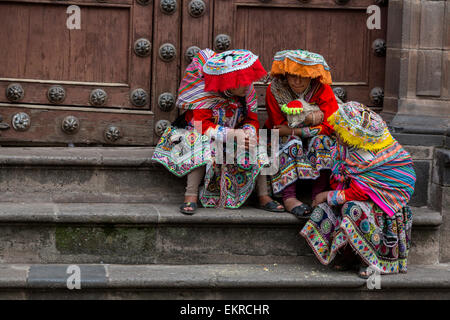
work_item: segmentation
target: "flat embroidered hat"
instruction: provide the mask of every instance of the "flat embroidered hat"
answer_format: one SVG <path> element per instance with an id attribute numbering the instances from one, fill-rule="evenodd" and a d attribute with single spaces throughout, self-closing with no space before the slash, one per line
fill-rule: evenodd
<path id="1" fill-rule="evenodd" d="M 261 64 L 257 56 L 248 50 L 238 49 L 240 50 L 230 50 L 215 55 L 207 60 L 203 67 L 203 72 L 205 83 L 205 91 L 209 91 L 222 92 L 231 89 L 248 86 L 265 76 L 267 73 Z"/>
<path id="2" fill-rule="evenodd" d="M 322 55 L 304 50 L 299 49 L 297 50 L 285 50 L 277 52 L 274 57 L 271 70 L 271 76 L 284 76 L 287 74 L 295 75 L 307 78 L 315 79 L 317 78 L 321 83 L 331 85 L 332 81 L 330 69 L 323 56 Z"/>
<path id="3" fill-rule="evenodd" d="M 354 101 L 350 101 L 340 106 L 338 110 L 329 117 L 328 121 L 339 135 L 348 145 L 371 151 L 376 151 L 384 148 L 394 143 L 395 141 L 391 135 L 385 122 L 379 115 L 362 104 Z"/>

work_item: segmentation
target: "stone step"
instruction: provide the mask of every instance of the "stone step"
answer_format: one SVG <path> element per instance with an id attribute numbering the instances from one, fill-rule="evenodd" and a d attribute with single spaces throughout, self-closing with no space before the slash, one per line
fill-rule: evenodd
<path id="1" fill-rule="evenodd" d="M 131 203 L 0 203 L 0 263 L 101 263 L 124 264 L 200 264 L 223 263 L 290 263 L 316 265 L 316 260 L 303 238 L 298 233 L 305 222 L 296 218 L 288 213 L 272 213 L 250 207 L 245 207 L 235 210 L 201 208 L 194 216 L 186 216 L 178 212 L 178 205 L 171 204 Z M 412 246 L 409 260 L 411 264 L 433 264 L 438 262 L 439 252 L 438 229 L 442 221 L 440 214 L 425 208 L 413 208 L 415 218 L 413 223 Z"/>
<path id="2" fill-rule="evenodd" d="M 13 148 L 1 148 L 0 159 L 0 202 L 108 202 L 123 203 L 156 202 L 161 203 L 182 202 L 185 185 L 185 178 L 178 178 L 163 169 L 161 165 L 151 160 L 155 148 L 143 147 L 110 148 L 104 147 L 69 148 L 59 147 L 33 147 Z"/>
<path id="3" fill-rule="evenodd" d="M 45 264 L 0 264 L 0 299 L 187 299 L 341 299 L 450 299 L 450 265 L 442 264 L 427 266 L 410 266 L 407 274 L 391 275 L 384 275 L 379 278 L 375 278 L 371 285 L 365 280 L 358 277 L 355 271 L 340 272 L 321 266 L 312 266 L 297 264 L 223 264 L 197 265 L 134 265 L 92 264 L 71 266 L 66 264 L 49 265 Z M 80 289 L 67 289 L 68 278 L 80 274 Z"/>
<path id="4" fill-rule="evenodd" d="M 154 151 L 153 147 L 85 147 L 81 148 L 49 147 L 2 147 L 0 154 L 0 202 L 49 202 L 66 203 L 87 202 L 94 203 L 99 202 L 132 203 L 173 203 L 182 201 L 186 183 L 186 179 L 177 177 L 169 172 L 158 163 L 151 159 Z M 420 206 L 427 205 L 429 178 L 423 175 L 429 175 L 430 166 L 428 158 L 424 164 L 422 160 L 417 160 L 416 167 L 418 178 L 416 185 L 416 191 L 411 200 L 412 205 Z M 430 151 L 424 156 L 422 150 L 409 150 L 413 156 L 419 159 L 430 156 Z M 309 186 L 310 181 L 305 181 L 305 187 Z M 305 194 L 306 199 L 310 197 Z"/>

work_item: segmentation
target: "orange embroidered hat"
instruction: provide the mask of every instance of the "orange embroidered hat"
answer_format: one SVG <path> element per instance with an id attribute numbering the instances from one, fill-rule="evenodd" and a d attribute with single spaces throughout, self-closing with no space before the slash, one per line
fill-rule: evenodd
<path id="1" fill-rule="evenodd" d="M 313 79 L 317 78 L 321 83 L 331 85 L 332 81 L 330 69 L 325 60 L 320 54 L 314 53 L 304 50 L 298 49 L 300 50 L 288 50 L 280 51 L 275 54 L 271 70 L 271 76 L 285 76 L 286 74 L 290 74 Z"/>

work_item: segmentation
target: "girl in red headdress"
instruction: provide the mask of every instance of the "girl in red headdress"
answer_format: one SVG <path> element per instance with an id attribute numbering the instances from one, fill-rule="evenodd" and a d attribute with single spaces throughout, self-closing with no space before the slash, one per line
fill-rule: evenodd
<path id="1" fill-rule="evenodd" d="M 267 155 L 250 146 L 256 143 L 259 126 L 256 110 L 257 106 L 255 92 L 252 83 L 267 74 L 256 56 L 248 50 L 232 50 L 217 54 L 211 50 L 206 49 L 199 52 L 188 67 L 180 86 L 176 105 L 185 112 L 182 118 L 183 124 L 177 124 L 166 129 L 154 152 L 153 158 L 177 176 L 187 175 L 187 184 L 184 203 L 180 206 L 180 211 L 185 214 L 191 214 L 195 212 L 198 197 L 204 207 L 239 208 L 250 195 L 257 183 L 260 207 L 270 211 L 284 211 L 283 206 L 272 200 L 268 194 L 265 176 L 260 175 L 261 170 L 267 161 Z M 247 149 L 239 153 L 239 148 L 233 163 L 227 163 L 222 148 L 229 137 L 237 137 L 237 141 L 245 141 Z M 256 150 L 256 163 L 249 163 L 249 149 Z M 204 177 L 204 185 L 199 194 L 199 186 Z M 233 142 L 233 156 L 235 150 Z"/>

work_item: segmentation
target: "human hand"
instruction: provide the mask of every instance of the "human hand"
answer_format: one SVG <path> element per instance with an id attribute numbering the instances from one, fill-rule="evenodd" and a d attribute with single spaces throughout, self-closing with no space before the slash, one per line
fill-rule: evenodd
<path id="1" fill-rule="evenodd" d="M 322 111 L 318 110 L 308 114 L 305 118 L 304 124 L 307 126 L 316 126 L 322 123 L 323 121 L 324 115 Z"/>
<path id="2" fill-rule="evenodd" d="M 279 136 L 287 136 L 292 135 L 293 129 L 289 127 L 286 125 L 277 125 L 273 127 L 275 128 L 273 129 L 278 129 L 279 131 Z"/>

